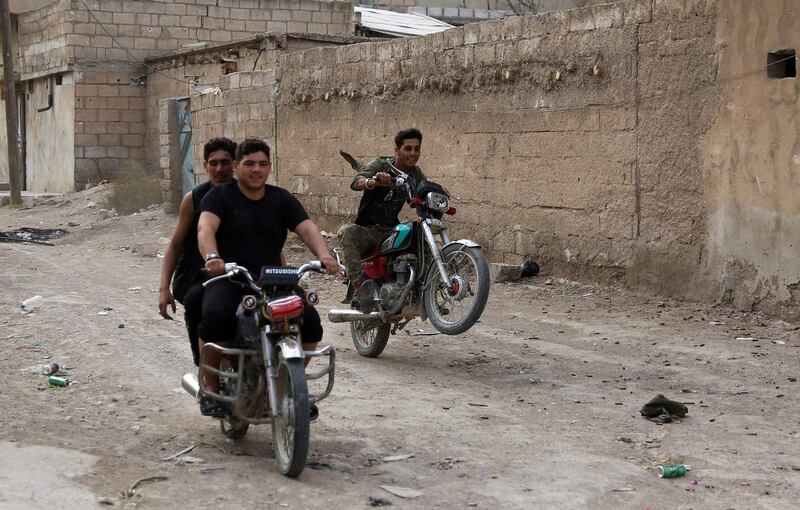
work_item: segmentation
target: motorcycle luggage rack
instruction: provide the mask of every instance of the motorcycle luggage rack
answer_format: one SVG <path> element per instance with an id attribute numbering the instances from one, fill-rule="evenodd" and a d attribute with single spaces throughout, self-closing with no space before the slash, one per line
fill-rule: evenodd
<path id="1" fill-rule="evenodd" d="M 261 356 L 260 350 L 222 347 L 213 343 L 206 343 L 201 351 L 200 358 L 198 381 L 200 390 L 203 394 L 215 400 L 233 406 L 232 413 L 241 420 L 253 424 L 271 423 L 271 416 L 263 417 L 247 417 L 242 407 L 242 402 L 239 396 L 242 392 L 242 381 L 239 375 L 244 369 L 244 363 L 247 356 L 257 356 L 260 360 Z M 310 357 L 329 356 L 329 361 L 327 366 L 305 375 L 307 380 L 315 380 L 328 375 L 328 380 L 325 390 L 319 395 L 309 394 L 309 404 L 317 403 L 329 396 L 334 385 L 335 363 L 335 352 L 331 346 L 326 346 L 313 351 L 304 351 L 305 356 Z M 207 390 L 204 386 L 202 373 L 206 370 L 223 378 L 236 381 L 234 395 L 228 396 Z M 238 357 L 237 370 L 233 372 L 219 370 L 204 363 L 204 353 L 205 349 L 212 349 L 224 355 Z"/>

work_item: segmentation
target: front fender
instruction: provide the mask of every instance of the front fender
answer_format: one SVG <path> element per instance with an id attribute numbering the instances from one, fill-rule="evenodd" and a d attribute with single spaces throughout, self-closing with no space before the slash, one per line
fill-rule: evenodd
<path id="1" fill-rule="evenodd" d="M 279 341 L 277 345 L 281 350 L 282 355 L 284 359 L 304 359 L 304 352 L 301 344 L 295 340 L 291 338 L 286 338 Z"/>
<path id="2" fill-rule="evenodd" d="M 452 241 L 446 244 L 442 249 L 446 248 L 452 245 L 460 244 L 465 246 L 466 247 L 471 247 L 480 248 L 481 246 L 477 243 L 474 241 L 467 239 L 460 239 L 458 240 Z"/>

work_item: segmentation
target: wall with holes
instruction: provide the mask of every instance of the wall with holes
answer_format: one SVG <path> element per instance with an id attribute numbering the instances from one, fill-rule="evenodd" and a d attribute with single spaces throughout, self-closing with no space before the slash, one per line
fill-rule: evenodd
<path id="1" fill-rule="evenodd" d="M 798 89 L 796 79 L 770 80 L 766 73 L 767 53 L 800 46 L 797 13 L 778 0 L 756 3 L 709 0 L 624 0 L 610 5 L 469 25 L 427 37 L 312 50 L 283 57 L 278 115 L 279 183 L 296 193 L 324 228 L 332 230 L 354 217 L 359 196 L 348 189 L 352 170 L 336 156 L 340 147 L 363 159 L 392 152 L 392 137 L 401 127 L 416 126 L 424 133 L 422 167 L 429 177 L 444 182 L 455 195 L 458 213 L 452 221 L 453 233 L 478 240 L 492 260 L 518 263 L 527 258 L 538 260 L 547 271 L 603 281 L 620 281 L 635 289 L 710 300 L 730 299 L 743 308 L 760 308 L 796 317 L 800 263 L 792 250 L 798 240 L 796 179 L 800 149 L 796 117 Z"/>

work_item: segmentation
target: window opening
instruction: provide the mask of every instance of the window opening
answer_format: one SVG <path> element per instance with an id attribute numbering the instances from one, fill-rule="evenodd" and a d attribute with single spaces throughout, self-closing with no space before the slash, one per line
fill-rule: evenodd
<path id="1" fill-rule="evenodd" d="M 775 52 L 768 53 L 767 73 L 769 79 L 775 79 L 796 78 L 797 57 L 795 49 L 786 49 Z"/>

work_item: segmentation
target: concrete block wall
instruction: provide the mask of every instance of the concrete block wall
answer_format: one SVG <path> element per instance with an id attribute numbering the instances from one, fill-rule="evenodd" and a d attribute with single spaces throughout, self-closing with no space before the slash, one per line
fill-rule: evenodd
<path id="1" fill-rule="evenodd" d="M 206 176 L 202 174 L 203 146 L 211 138 L 224 136 L 238 142 L 246 138 L 259 138 L 267 142 L 273 152 L 273 161 L 276 147 L 274 107 L 278 80 L 277 70 L 265 70 L 261 71 L 246 71 L 222 76 L 218 91 L 191 95 L 193 126 L 198 126 L 193 131 L 193 151 L 194 167 L 198 173 L 198 182 L 204 181 Z"/>
<path id="2" fill-rule="evenodd" d="M 71 0 L 73 33 L 76 49 L 75 57 L 90 60 L 127 60 L 129 54 L 114 44 L 109 35 L 114 36 L 134 58 L 141 59 L 154 55 L 174 51 L 186 45 L 201 42 L 224 43 L 266 32 L 307 32 L 325 34 L 353 34 L 351 18 L 352 3 L 343 1 L 301 0 L 226 0 L 221 2 L 202 0 L 184 0 L 179 2 L 170 0 L 92 0 L 87 2 L 95 17 L 92 17 L 79 0 Z M 102 28 L 94 19 L 102 22 Z"/>
<path id="3" fill-rule="evenodd" d="M 76 189 L 82 189 L 85 184 L 91 182 L 95 183 L 104 179 L 113 179 L 120 170 L 123 162 L 130 161 L 144 168 L 146 160 L 145 145 L 146 122 L 145 83 L 141 78 L 144 74 L 144 69 L 132 74 L 128 66 L 121 66 L 115 70 L 110 68 L 80 71 L 76 72 L 75 99 L 75 173 Z M 130 77 L 139 74 L 139 79 Z"/>

